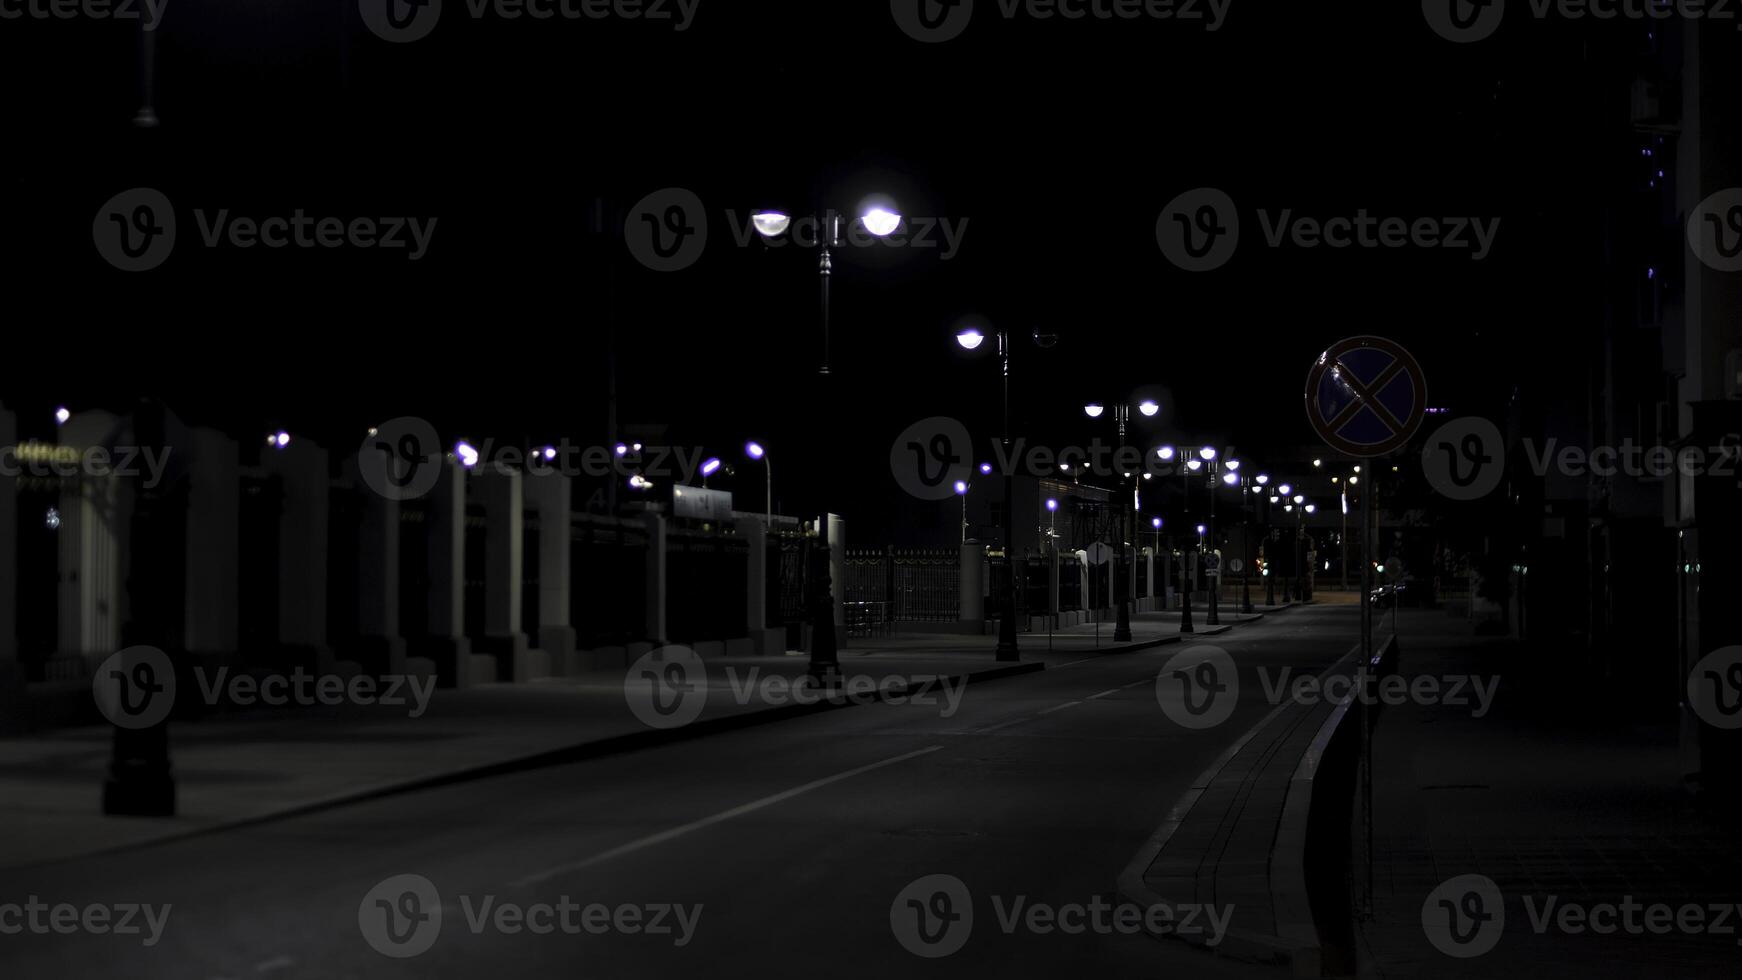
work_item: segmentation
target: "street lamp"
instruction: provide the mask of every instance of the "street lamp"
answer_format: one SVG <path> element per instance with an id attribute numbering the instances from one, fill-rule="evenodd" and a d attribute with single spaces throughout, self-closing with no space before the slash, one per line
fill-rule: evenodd
<path id="1" fill-rule="evenodd" d="M 819 216 L 812 216 L 821 226 L 818 242 L 820 249 L 818 268 L 820 287 L 820 311 L 823 347 L 820 375 L 830 374 L 830 285 L 833 270 L 832 249 L 843 246 L 841 214 L 829 208 Z M 898 212 L 889 207 L 872 206 L 865 209 L 857 220 L 872 236 L 885 237 L 897 230 L 902 220 Z M 773 241 L 788 233 L 793 225 L 790 213 L 775 209 L 765 209 L 752 214 L 753 228 L 766 240 Z"/>
<path id="2" fill-rule="evenodd" d="M 1154 417 L 1160 410 L 1159 404 L 1152 400 L 1144 400 L 1138 406 L 1140 413 L 1146 417 Z"/>
<path id="3" fill-rule="evenodd" d="M 1130 642 L 1132 638 L 1130 630 L 1130 615 L 1135 593 L 1136 532 L 1134 523 L 1138 504 L 1139 484 L 1132 479 L 1130 506 L 1119 530 L 1121 538 L 1120 557 L 1125 563 L 1124 583 L 1117 588 L 1115 642 Z M 1126 445 L 1127 428 L 1130 418 L 1130 406 L 1122 402 L 1114 406 L 1114 419 L 1117 425 L 1118 447 L 1122 449 Z M 1138 411 L 1146 417 L 1153 417 L 1159 410 L 1158 404 L 1149 398 L 1138 403 Z M 1099 419 L 1105 412 L 1105 406 L 1099 402 L 1090 402 L 1084 406 L 1085 414 L 1092 419 Z M 1110 575 L 1110 584 L 1116 584 L 1117 575 Z M 1125 478 L 1130 479 L 1134 474 L 1124 473 Z M 1126 543 L 1132 549 L 1127 554 Z"/>
<path id="4" fill-rule="evenodd" d="M 961 543 L 965 544 L 968 525 L 967 512 L 966 514 L 967 495 L 969 488 L 969 483 L 958 479 L 953 486 L 954 491 L 961 500 Z"/>
<path id="5" fill-rule="evenodd" d="M 772 528 L 772 471 L 771 462 L 764 446 L 755 441 L 750 441 L 745 444 L 745 452 L 748 457 L 762 462 L 765 473 L 765 528 Z"/>
<path id="6" fill-rule="evenodd" d="M 1006 575 L 998 639 L 995 654 L 995 660 L 1012 662 L 1019 659 L 1016 625 L 1016 593 L 1014 551 L 1014 468 L 1007 468 L 1004 474 L 1003 542 Z M 1010 369 L 1012 345 L 1007 331 L 1000 329 L 995 331 L 997 343 L 996 352 L 1000 360 L 1002 383 L 1002 443 L 1007 459 L 1011 448 L 1010 403 Z M 964 350 L 973 351 L 982 346 L 987 332 L 970 324 L 957 332 L 956 341 Z M 1056 335 L 1043 335 L 1037 330 L 1030 335 L 1037 347 L 1051 347 L 1056 341 Z M 990 464 L 983 464 L 981 472 L 987 472 Z"/>

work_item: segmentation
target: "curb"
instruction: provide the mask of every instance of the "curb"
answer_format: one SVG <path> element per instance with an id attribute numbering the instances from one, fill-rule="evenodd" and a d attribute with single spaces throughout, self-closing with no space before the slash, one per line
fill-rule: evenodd
<path id="1" fill-rule="evenodd" d="M 831 698 L 810 703 L 794 703 L 739 712 L 670 729 L 644 729 L 434 775 L 357 789 L 267 813 L 176 831 L 158 837 L 45 860 L 5 865 L 0 870 L 22 870 L 135 851 L 228 831 L 250 828 L 347 806 L 401 795 L 667 745 L 809 715 L 923 693 L 937 685 L 995 680 L 1043 671 L 1047 668 L 1043 661 L 1027 661 L 963 674 L 933 675 L 916 684 L 906 683 L 863 701 Z"/>
<path id="2" fill-rule="evenodd" d="M 1293 772 L 1271 853 L 1272 897 L 1276 918 L 1276 936 L 1229 928 L 1219 943 L 1210 946 L 1196 937 L 1170 933 L 1155 938 L 1174 938 L 1238 960 L 1289 966 L 1294 976 L 1320 977 L 1325 961 L 1323 944 L 1312 916 L 1305 864 L 1314 779 L 1335 735 L 1349 715 L 1350 700 L 1338 705 L 1323 723 Z M 1264 728 L 1292 704 L 1283 700 L 1212 761 L 1174 805 L 1163 822 L 1118 877 L 1116 890 L 1122 900 L 1143 907 L 1167 904 L 1167 900 L 1148 886 L 1144 875 L 1220 771 Z M 1361 660 L 1360 642 L 1353 649 L 1321 672 L 1321 678 Z M 1390 646 L 1381 645 L 1381 657 Z"/>

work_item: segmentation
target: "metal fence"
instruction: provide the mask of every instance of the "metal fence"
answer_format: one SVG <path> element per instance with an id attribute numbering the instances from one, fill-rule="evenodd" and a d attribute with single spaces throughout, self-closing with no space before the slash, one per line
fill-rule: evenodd
<path id="1" fill-rule="evenodd" d="M 844 602 L 882 602 L 890 620 L 901 622 L 956 622 L 960 614 L 960 552 L 953 549 L 928 550 L 906 550 L 886 549 L 882 551 L 847 551 L 844 560 Z"/>

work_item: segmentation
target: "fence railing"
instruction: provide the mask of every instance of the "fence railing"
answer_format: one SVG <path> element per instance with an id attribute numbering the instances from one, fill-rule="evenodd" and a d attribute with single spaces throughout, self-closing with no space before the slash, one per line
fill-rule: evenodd
<path id="1" fill-rule="evenodd" d="M 954 550 L 908 550 L 886 549 L 882 551 L 848 551 L 844 557 L 844 602 L 882 602 L 890 620 L 901 622 L 955 622 L 960 616 L 960 553 Z"/>

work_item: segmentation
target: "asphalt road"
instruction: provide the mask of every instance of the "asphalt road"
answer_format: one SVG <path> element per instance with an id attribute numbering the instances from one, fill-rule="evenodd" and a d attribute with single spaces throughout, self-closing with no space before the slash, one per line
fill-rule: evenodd
<path id="1" fill-rule="evenodd" d="M 0 885 L 0 930 L 20 920 L 5 904 L 171 906 L 155 946 L 142 935 L 24 933 L 0 936 L 0 976 L 39 978 L 598 977 L 988 975 L 1275 975 L 1184 946 L 1139 935 L 1005 931 L 999 915 L 1018 899 L 1050 906 L 1113 904 L 1115 878 L 1193 778 L 1269 709 L 1256 667 L 1321 668 L 1349 650 L 1357 635 L 1354 607 L 1301 607 L 1223 635 L 1132 654 L 1098 656 L 1051 670 L 971 686 L 957 714 L 944 718 L 940 706 L 874 704 L 586 762 L 400 796 L 243 830 L 8 873 Z M 1180 729 L 1158 707 L 1153 680 L 1166 659 L 1206 642 L 1227 649 L 1241 666 L 1240 705 L 1228 722 L 1207 730 Z M 908 883 L 938 873 L 960 878 L 972 896 L 973 924 L 958 952 L 930 960 L 908 952 L 891 929 L 891 906 Z M 400 874 L 423 876 L 440 895 L 441 927 L 412 930 L 402 882 L 376 887 Z M 390 925 L 429 949 L 406 959 L 381 955 L 366 939 L 359 909 L 378 937 Z M 536 908 L 568 900 L 572 934 Z M 593 933 L 604 917 L 635 928 Z"/>

